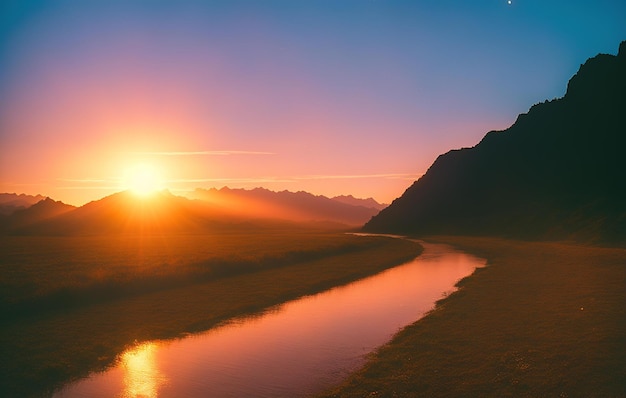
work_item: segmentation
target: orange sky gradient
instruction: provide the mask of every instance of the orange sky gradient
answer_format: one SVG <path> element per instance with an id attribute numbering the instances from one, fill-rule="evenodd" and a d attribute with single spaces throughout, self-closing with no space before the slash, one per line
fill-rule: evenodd
<path id="1" fill-rule="evenodd" d="M 42 194 L 77 206 L 124 189 L 127 171 L 144 163 L 158 171 L 163 187 L 178 195 L 198 187 L 265 188 L 273 190 L 305 191 L 328 196 L 350 194 L 389 203 L 421 176 L 438 155 L 454 148 L 475 145 L 488 130 L 506 128 L 533 103 L 563 95 L 567 80 L 587 56 L 605 48 L 612 50 L 626 32 L 611 7 L 586 14 L 602 17 L 604 30 L 580 45 L 576 37 L 596 31 L 593 24 L 586 27 L 565 23 L 555 29 L 556 13 L 536 14 L 535 5 L 509 7 L 505 2 L 475 6 L 421 5 L 404 1 L 331 3 L 231 2 L 31 2 L 7 2 L 0 10 L 0 156 L 0 192 Z"/>

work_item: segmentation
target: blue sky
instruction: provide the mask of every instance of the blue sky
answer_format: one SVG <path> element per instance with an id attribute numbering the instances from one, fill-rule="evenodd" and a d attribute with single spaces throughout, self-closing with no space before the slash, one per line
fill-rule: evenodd
<path id="1" fill-rule="evenodd" d="M 0 7 L 0 191 L 40 193 L 78 204 L 114 192 L 125 169 L 138 162 L 151 163 L 161 170 L 165 186 L 179 192 L 198 187 L 221 186 L 299 190 L 328 195 L 349 194 L 389 201 L 401 194 L 439 155 L 447 150 L 476 144 L 489 129 L 505 129 L 534 103 L 564 95 L 567 81 L 584 61 L 598 53 L 616 53 L 619 42 L 626 39 L 626 2 L 622 1 L 436 1 L 335 0 L 331 1 L 118 1 L 4 1 Z"/>

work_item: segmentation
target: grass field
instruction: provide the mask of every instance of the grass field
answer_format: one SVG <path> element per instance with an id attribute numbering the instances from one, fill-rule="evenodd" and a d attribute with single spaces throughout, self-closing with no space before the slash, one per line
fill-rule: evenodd
<path id="1" fill-rule="evenodd" d="M 233 235 L 182 236 L 167 238 L 47 238 L 17 237 L 2 241 L 0 260 L 5 314 L 0 331 L 0 391 L 7 396 L 39 396 L 70 380 L 110 365 L 119 353 L 136 342 L 153 339 L 177 337 L 204 330 L 233 317 L 257 313 L 282 302 L 355 280 L 409 260 L 421 252 L 421 247 L 413 242 L 379 237 L 359 237 L 345 234 L 295 231 L 274 232 L 265 234 Z M 23 315 L 15 308 L 28 311 Z"/>
<path id="2" fill-rule="evenodd" d="M 460 290 L 441 301 L 429 315 L 398 333 L 393 340 L 373 355 L 365 367 L 353 375 L 342 385 L 322 396 L 332 397 L 626 397 L 626 249 L 576 246 L 556 243 L 535 243 L 483 238 L 436 237 L 429 240 L 448 243 L 489 260 L 488 265 L 460 282 Z"/>
<path id="3" fill-rule="evenodd" d="M 312 260 L 363 249 L 382 243 L 374 240 L 360 239 L 346 234 L 316 233 L 309 231 L 295 230 L 269 233 L 195 235 L 147 236 L 47 237 L 26 237 L 4 236 L 0 242 L 0 307 L 6 315 L 22 316 L 56 308 L 61 308 L 151 291 L 274 267 L 279 267 L 301 261 Z"/>

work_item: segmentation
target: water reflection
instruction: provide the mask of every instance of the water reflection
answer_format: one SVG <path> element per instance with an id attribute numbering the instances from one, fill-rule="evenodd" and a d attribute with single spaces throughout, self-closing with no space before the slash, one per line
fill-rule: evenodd
<path id="1" fill-rule="evenodd" d="M 120 365 L 124 372 L 124 390 L 120 398 L 157 398 L 159 389 L 167 380 L 159 371 L 156 363 L 155 352 L 158 346 L 153 342 L 149 342 L 140 345 L 132 350 L 126 352 L 121 356 Z"/>
<path id="2" fill-rule="evenodd" d="M 340 382 L 347 374 L 363 364 L 367 354 L 386 342 L 401 328 L 423 316 L 443 294 L 453 290 L 455 282 L 484 265 L 485 261 L 440 244 L 424 244 L 425 252 L 416 260 L 354 283 L 287 303 L 261 317 L 234 322 L 182 340 L 144 344 L 122 355 L 121 365 L 68 386 L 55 396 L 77 398 L 144 397 L 289 397 L 310 396 Z"/>

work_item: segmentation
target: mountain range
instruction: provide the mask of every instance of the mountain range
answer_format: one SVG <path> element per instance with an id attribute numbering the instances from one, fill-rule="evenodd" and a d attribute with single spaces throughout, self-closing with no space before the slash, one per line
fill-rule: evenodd
<path id="1" fill-rule="evenodd" d="M 19 210 L 25 209 L 46 198 L 41 195 L 32 195 L 9 193 L 0 193 L 0 215 L 10 215 Z"/>
<path id="2" fill-rule="evenodd" d="M 379 211 L 383 209 L 389 205 L 383 203 L 383 204 L 379 203 L 374 199 L 370 197 L 366 199 L 356 198 L 351 195 L 341 195 L 330 198 L 333 200 L 341 202 L 347 204 L 355 206 L 360 206 L 375 209 Z"/>
<path id="3" fill-rule="evenodd" d="M 30 227 L 72 211 L 76 209 L 75 207 L 46 197 L 35 204 L 28 207 L 19 209 L 8 215 L 0 216 L 1 226 L 0 231 L 10 231 L 18 229 L 22 229 Z"/>
<path id="4" fill-rule="evenodd" d="M 600 54 L 586 61 L 569 81 L 565 95 L 561 98 L 536 104 L 526 113 L 520 115 L 512 126 L 503 131 L 491 131 L 474 147 L 450 151 L 438 157 L 425 174 L 411 185 L 403 194 L 366 224 L 363 231 L 389 233 L 490 235 L 529 239 L 572 240 L 594 243 L 626 244 L 626 41 L 620 44 L 617 55 Z"/>
<path id="5" fill-rule="evenodd" d="M 333 199 L 304 192 L 275 192 L 260 188 L 252 190 L 221 188 L 223 189 L 197 189 L 186 197 L 176 196 L 167 191 L 158 192 L 148 197 L 142 198 L 129 191 L 120 192 L 86 204 L 78 208 L 47 198 L 27 207 L 23 206 L 9 214 L 0 214 L 0 232 L 7 234 L 46 235 L 89 235 L 127 233 L 161 234 L 168 233 L 194 233 L 249 229 L 303 226 L 320 226 L 335 228 L 350 228 L 359 227 L 379 211 L 380 205 L 372 199 L 357 199 L 352 197 Z M 348 201 L 355 204 L 344 203 Z"/>
<path id="6" fill-rule="evenodd" d="M 274 218 L 300 222 L 321 221 L 330 221 L 355 226 L 361 226 L 379 211 L 383 206 L 371 198 L 367 199 L 357 199 L 351 196 L 344 196 L 333 198 L 314 195 L 303 191 L 295 192 L 286 191 L 276 192 L 261 188 L 249 190 L 241 189 L 230 189 L 226 187 L 220 189 L 198 189 L 187 195 L 192 199 L 201 200 L 216 208 L 219 213 L 248 218 Z"/>
<path id="7" fill-rule="evenodd" d="M 0 194 L 0 232 L 23 234 L 71 234 L 189 232 L 284 225 L 288 223 L 323 223 L 342 227 L 364 225 L 363 230 L 369 232 L 413 234 L 453 234 L 498 236 L 527 239 L 569 240 L 626 245 L 626 155 L 626 41 L 621 43 L 617 55 L 601 54 L 587 60 L 570 80 L 564 97 L 534 105 L 506 130 L 488 132 L 476 146 L 450 151 L 438 157 L 425 174 L 387 207 L 369 199 L 358 199 L 348 196 L 329 198 L 302 192 L 275 192 L 264 189 L 197 189 L 184 198 L 165 191 L 141 200 L 130 192 L 120 192 L 77 208 L 40 196 Z"/>

